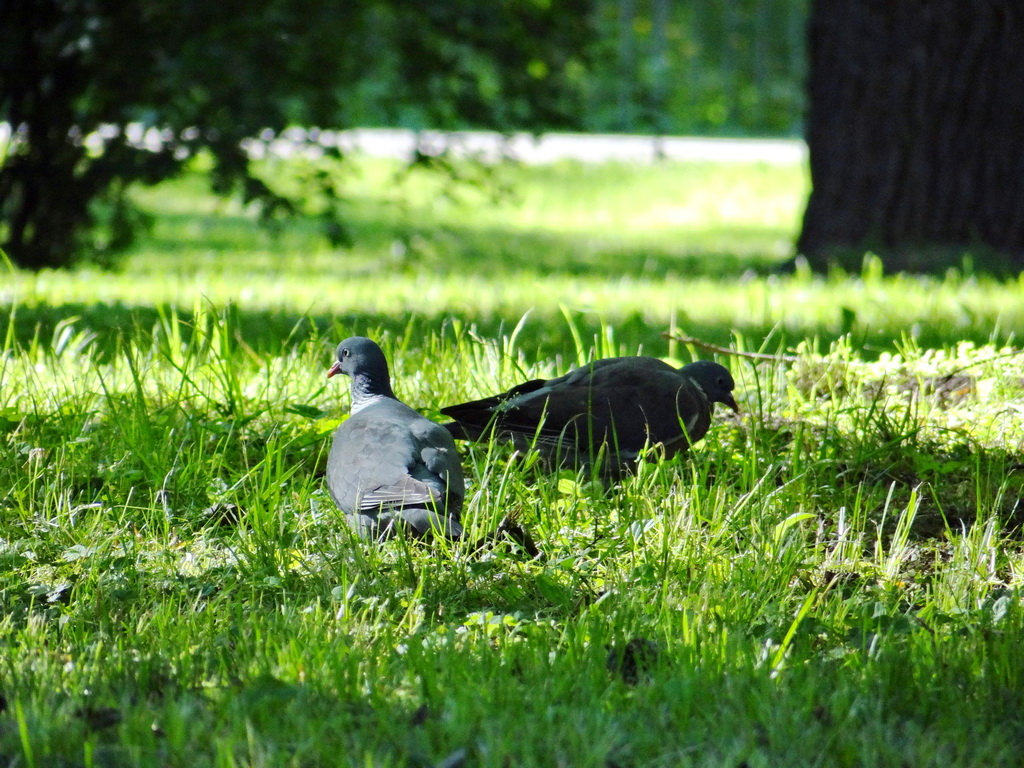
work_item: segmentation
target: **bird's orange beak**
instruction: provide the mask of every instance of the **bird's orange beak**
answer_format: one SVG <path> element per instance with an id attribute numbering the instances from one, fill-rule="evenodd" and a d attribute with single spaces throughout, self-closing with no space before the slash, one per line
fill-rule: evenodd
<path id="1" fill-rule="evenodd" d="M 330 378 L 340 373 L 341 373 L 341 361 L 336 361 L 328 370 L 326 376 Z"/>

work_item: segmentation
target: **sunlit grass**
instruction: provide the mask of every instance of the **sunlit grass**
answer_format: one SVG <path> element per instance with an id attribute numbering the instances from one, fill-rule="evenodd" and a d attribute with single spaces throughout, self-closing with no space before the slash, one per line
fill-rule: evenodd
<path id="1" fill-rule="evenodd" d="M 392 165 L 366 161 L 350 170 L 348 220 L 356 243 L 350 250 L 331 249 L 311 225 L 284 228 L 276 236 L 258 227 L 253 214 L 208 195 L 199 176 L 138 194 L 143 203 L 160 211 L 154 230 L 115 275 L 90 271 L 9 274 L 0 296 L 20 306 L 23 324 L 33 322 L 34 307 L 109 304 L 122 311 L 171 303 L 188 310 L 199 297 L 277 316 L 272 332 L 282 335 L 302 316 L 349 318 L 353 324 L 402 326 L 406 317 L 430 318 L 435 327 L 453 314 L 491 333 L 526 314 L 546 328 L 560 316 L 560 305 L 580 313 L 591 334 L 603 323 L 614 325 L 624 343 L 652 347 L 673 322 L 687 332 L 727 343 L 732 329 L 755 349 L 767 338 L 786 346 L 817 337 L 823 345 L 845 333 L 873 354 L 892 349 L 905 337 L 933 347 L 950 338 L 999 343 L 1014 340 L 1024 327 L 1024 304 L 1017 299 L 1022 285 L 961 272 L 921 277 L 886 275 L 870 259 L 861 274 L 813 276 L 804 271 L 773 273 L 790 255 L 807 186 L 800 167 L 672 164 L 647 168 L 619 165 L 588 167 L 572 164 L 532 168 L 498 167 L 486 184 L 454 187 L 429 173 L 404 176 Z M 540 328 L 537 342 L 549 343 Z"/>
<path id="2" fill-rule="evenodd" d="M 463 204 L 440 201 L 437 179 L 413 178 L 399 195 L 390 166 L 369 163 L 352 182 L 353 227 L 365 235 L 350 252 L 332 251 L 304 226 L 269 239 L 241 209 L 209 199 L 196 177 L 139 195 L 159 213 L 154 231 L 119 272 L 13 273 L 0 290 L 6 308 L 0 368 L 0 757 L 24 766 L 522 765 L 526 766 L 1017 765 L 1024 736 L 1020 533 L 1024 434 L 1020 283 L 964 274 L 927 278 L 886 276 L 870 258 L 859 275 L 771 274 L 793 233 L 805 184 L 799 168 L 503 168 L 513 192 L 493 200 L 482 190 L 461 190 Z M 565 471 L 553 476 L 501 445 L 466 446 L 468 540 L 429 547 L 399 540 L 379 546 L 353 539 L 319 479 L 331 431 L 347 411 L 347 386 L 323 377 L 337 339 L 356 331 L 379 339 L 391 360 L 398 396 L 425 413 L 599 356 L 645 352 L 681 360 L 706 352 L 661 336 L 671 328 L 738 347 L 785 351 L 787 359 L 721 358 L 737 377 L 741 417 L 721 416 L 689 457 L 644 467 L 616 484 Z M 534 560 L 511 545 L 474 553 L 471 543 L 513 512 L 544 553 Z"/>

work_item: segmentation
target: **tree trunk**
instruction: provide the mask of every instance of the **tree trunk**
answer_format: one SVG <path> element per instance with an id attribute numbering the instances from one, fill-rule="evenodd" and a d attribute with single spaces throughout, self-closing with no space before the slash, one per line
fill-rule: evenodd
<path id="1" fill-rule="evenodd" d="M 977 258 L 998 253 L 996 264 L 1024 268 L 1024 4 L 1015 0 L 813 0 L 809 24 L 808 139 L 812 186 L 797 247 L 815 267 L 860 260 L 865 250 L 873 250 L 893 269 L 924 269 L 940 267 L 970 251 Z"/>

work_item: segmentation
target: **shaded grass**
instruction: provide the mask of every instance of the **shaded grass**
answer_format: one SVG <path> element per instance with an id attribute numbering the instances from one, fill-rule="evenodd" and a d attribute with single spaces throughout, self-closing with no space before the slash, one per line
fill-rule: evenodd
<path id="1" fill-rule="evenodd" d="M 1022 736 L 1021 505 L 1024 389 L 1017 350 L 1003 343 L 1020 329 L 1015 283 L 961 275 L 921 280 L 883 275 L 871 261 L 860 275 L 727 276 L 641 216 L 640 171 L 553 168 L 527 172 L 522 200 L 538 185 L 531 221 L 491 222 L 522 203 L 471 201 L 477 215 L 447 240 L 408 191 L 416 254 L 443 242 L 434 259 L 380 263 L 373 247 L 339 255 L 301 232 L 282 232 L 285 254 L 276 269 L 258 234 L 230 228 L 219 254 L 213 233 L 220 218 L 166 220 L 120 273 L 17 274 L 2 290 L 11 309 L 0 356 L 0 756 L 17 765 L 456 765 L 954 765 L 1017 765 Z M 323 378 L 336 340 L 356 330 L 379 338 L 392 363 L 397 393 L 425 413 L 599 356 L 646 351 L 684 359 L 698 352 L 659 337 L 672 321 L 687 332 L 740 346 L 794 347 L 795 363 L 727 360 L 738 381 L 742 417 L 720 417 L 691 456 L 653 465 L 613 486 L 565 471 L 552 477 L 500 444 L 465 447 L 469 541 L 516 512 L 544 554 L 533 560 L 511 545 L 474 553 L 468 544 L 354 541 L 319 481 L 330 433 L 347 411 L 348 394 Z M 622 279 L 608 261 L 587 272 L 574 251 L 613 236 L 631 259 L 653 248 L 661 270 L 676 258 L 697 274 Z M 190 181 L 151 193 L 186 211 L 213 204 Z M 606 225 L 578 221 L 615 185 L 620 214 Z M 731 248 L 719 242 L 718 223 L 694 238 L 707 253 Z M 559 230 L 558 193 L 565 181 L 566 239 L 534 229 Z M 389 250 L 401 231 L 377 221 L 378 248 Z M 160 227 L 177 236 L 181 251 L 162 251 Z M 708 168 L 692 184 L 723 191 Z M 660 200 L 668 172 L 649 182 Z M 495 265 L 478 254 L 513 254 Z"/>

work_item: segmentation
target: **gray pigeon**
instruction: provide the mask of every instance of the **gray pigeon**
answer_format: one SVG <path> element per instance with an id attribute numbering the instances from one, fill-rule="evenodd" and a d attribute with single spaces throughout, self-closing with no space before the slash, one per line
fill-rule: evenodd
<path id="1" fill-rule="evenodd" d="M 476 441 L 493 436 L 511 440 L 519 448 L 535 447 L 559 466 L 590 466 L 603 449 L 606 453 L 601 468 L 612 473 L 633 467 L 644 445 L 660 445 L 666 457 L 683 452 L 706 434 L 716 401 L 739 411 L 732 393 L 735 385 L 728 369 L 712 361 L 697 361 L 677 369 L 656 358 L 637 356 L 603 359 L 575 369 L 558 378 L 532 380 L 516 386 L 502 394 L 440 409 L 455 421 L 443 425 L 455 438 Z"/>
<path id="2" fill-rule="evenodd" d="M 327 464 L 326 481 L 331 495 L 354 529 L 363 537 L 383 539 L 393 534 L 396 525 L 404 524 L 413 536 L 422 536 L 434 533 L 453 538 L 461 537 L 460 513 L 464 496 L 464 478 L 457 449 L 449 432 L 399 401 L 393 393 L 386 359 L 379 346 L 367 337 L 351 337 L 337 347 L 337 360 L 327 373 L 328 378 L 340 373 L 351 376 L 351 415 L 335 432 Z"/>

